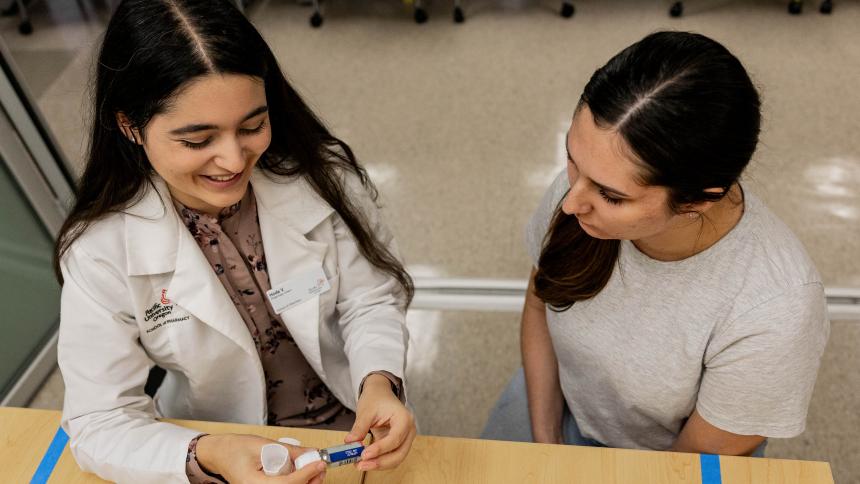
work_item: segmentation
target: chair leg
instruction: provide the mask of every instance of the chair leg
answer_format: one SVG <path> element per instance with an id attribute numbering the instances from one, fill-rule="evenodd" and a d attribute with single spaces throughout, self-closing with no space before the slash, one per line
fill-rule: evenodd
<path id="1" fill-rule="evenodd" d="M 575 8 L 573 2 L 570 0 L 563 0 L 560 12 L 560 15 L 565 18 L 569 18 L 573 16 L 575 12 Z"/>
<path id="2" fill-rule="evenodd" d="M 414 0 L 414 21 L 419 24 L 425 23 L 429 18 L 428 14 L 426 10 L 422 5 L 422 0 Z"/>
<path id="3" fill-rule="evenodd" d="M 32 33 L 33 29 L 26 6 L 23 0 L 15 0 L 18 10 L 20 18 L 20 21 L 18 29 L 20 33 L 24 35 L 28 35 Z"/>
<path id="4" fill-rule="evenodd" d="M 310 23 L 312 27 L 317 28 L 321 26 L 323 22 L 323 19 L 321 11 L 320 0 L 313 0 L 312 5 L 314 11 L 310 19 Z"/>
<path id="5" fill-rule="evenodd" d="M 453 18 L 456 23 L 461 23 L 465 21 L 464 13 L 462 9 L 460 0 L 454 0 L 454 5 Z"/>
<path id="6" fill-rule="evenodd" d="M 790 14 L 797 15 L 802 12 L 803 0 L 790 0 L 788 6 L 788 11 Z"/>

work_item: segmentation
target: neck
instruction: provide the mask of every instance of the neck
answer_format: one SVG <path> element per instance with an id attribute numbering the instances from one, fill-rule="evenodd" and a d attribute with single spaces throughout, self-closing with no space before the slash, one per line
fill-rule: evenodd
<path id="1" fill-rule="evenodd" d="M 664 232 L 654 236 L 633 241 L 634 245 L 647 256 L 660 261 L 677 261 L 691 257 L 713 246 L 734 228 L 743 216 L 744 207 L 743 198 L 743 193 L 739 185 L 735 184 L 721 200 L 713 204 L 699 216 L 689 220 L 686 214 L 677 216 L 678 222 Z"/>

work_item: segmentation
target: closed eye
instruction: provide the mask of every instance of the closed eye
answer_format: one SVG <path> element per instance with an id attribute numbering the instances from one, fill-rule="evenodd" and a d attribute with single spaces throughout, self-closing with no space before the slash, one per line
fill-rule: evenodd
<path id="1" fill-rule="evenodd" d="M 213 139 L 210 137 L 200 142 L 194 142 L 187 140 L 180 140 L 181 143 L 188 148 L 197 150 L 202 149 L 209 145 Z"/>
<path id="2" fill-rule="evenodd" d="M 599 187 L 599 192 L 602 198 L 609 203 L 615 205 L 620 205 L 623 201 L 623 199 L 613 197 L 607 194 L 607 193 L 604 189 L 600 188 Z"/>
<path id="3" fill-rule="evenodd" d="M 258 133 L 262 131 L 266 125 L 266 121 L 265 119 L 255 128 L 249 128 L 251 129 L 243 128 L 239 129 L 239 133 L 245 135 L 252 135 Z"/>

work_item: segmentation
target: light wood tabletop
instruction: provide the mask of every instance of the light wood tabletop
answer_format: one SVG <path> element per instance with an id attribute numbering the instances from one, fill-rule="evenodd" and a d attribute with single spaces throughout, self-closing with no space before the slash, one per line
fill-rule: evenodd
<path id="1" fill-rule="evenodd" d="M 715 457 L 676 453 L 521 443 L 424 436 L 418 436 L 408 458 L 396 470 L 367 473 L 365 477 L 352 466 L 330 469 L 325 482 L 332 484 L 405 484 L 488 483 L 655 484 L 834 484 L 829 464 L 821 462 L 735 457 Z M 0 408 L 0 482 L 30 482 L 58 430 L 60 413 L 55 411 L 9 408 Z M 168 420 L 173 423 L 211 433 L 229 432 L 255 434 L 274 439 L 289 436 L 300 440 L 306 447 L 324 447 L 343 443 L 344 432 L 192 421 Z M 48 482 L 77 484 L 103 482 L 95 476 L 80 471 L 66 444 Z"/>

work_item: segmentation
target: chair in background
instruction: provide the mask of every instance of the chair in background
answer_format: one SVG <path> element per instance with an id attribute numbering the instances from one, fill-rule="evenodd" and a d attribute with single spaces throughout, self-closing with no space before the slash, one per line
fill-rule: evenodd
<path id="1" fill-rule="evenodd" d="M 13 0 L 9 6 L 1 10 L 0 11 L 0 16 L 5 17 L 19 15 L 19 22 L 18 29 L 21 34 L 28 35 L 32 33 L 33 29 L 28 10 L 29 5 L 32 3 L 32 0 Z M 104 0 L 105 5 L 107 6 L 109 11 L 113 11 L 115 4 L 118 4 L 119 0 Z"/>
<path id="2" fill-rule="evenodd" d="M 799 14 L 802 12 L 803 0 L 789 0 L 787 7 L 789 14 Z M 676 1 L 671 5 L 669 12 L 670 16 L 675 17 L 679 17 L 683 15 L 684 6 L 682 1 Z M 819 11 L 823 14 L 828 14 L 832 12 L 833 4 L 831 0 L 823 0 L 819 7 Z"/>
<path id="3" fill-rule="evenodd" d="M 412 0 L 413 6 L 413 17 L 415 22 L 419 24 L 425 23 L 429 18 L 427 11 L 423 6 L 422 0 Z M 312 27 L 317 28 L 321 26 L 323 22 L 323 17 L 320 4 L 320 0 L 313 0 L 312 5 L 313 9 L 313 13 L 310 18 L 310 23 Z M 462 23 L 466 19 L 461 5 L 461 0 L 454 0 L 453 18 L 456 23 Z"/>

